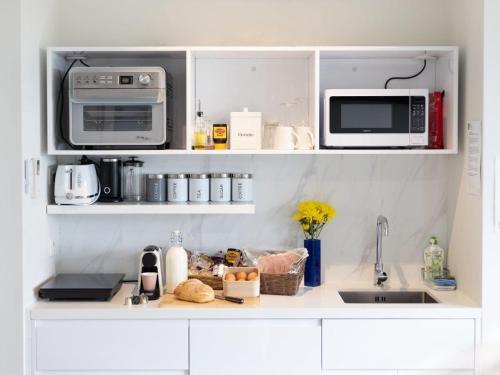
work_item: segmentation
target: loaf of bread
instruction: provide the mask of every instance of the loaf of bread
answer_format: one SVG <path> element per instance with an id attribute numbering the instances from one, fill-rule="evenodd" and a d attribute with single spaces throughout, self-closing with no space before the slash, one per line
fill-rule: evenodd
<path id="1" fill-rule="evenodd" d="M 174 291 L 174 295 L 179 299 L 186 301 L 194 302 L 199 303 L 205 303 L 213 301 L 215 298 L 215 294 L 213 289 L 209 286 L 203 283 L 197 279 L 190 279 L 181 283 L 176 287 Z"/>

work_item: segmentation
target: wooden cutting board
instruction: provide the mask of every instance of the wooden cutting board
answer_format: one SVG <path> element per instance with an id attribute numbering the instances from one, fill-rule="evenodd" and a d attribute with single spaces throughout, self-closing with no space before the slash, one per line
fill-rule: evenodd
<path id="1" fill-rule="evenodd" d="M 159 308 L 191 308 L 195 307 L 206 308 L 242 308 L 255 307 L 259 305 L 260 301 L 260 297 L 250 297 L 244 298 L 244 304 L 239 304 L 230 302 L 222 300 L 214 299 L 216 300 L 206 303 L 197 303 L 179 300 L 172 294 L 165 294 L 162 298 L 159 303 Z M 222 295 L 222 291 L 215 291 L 215 295 Z"/>

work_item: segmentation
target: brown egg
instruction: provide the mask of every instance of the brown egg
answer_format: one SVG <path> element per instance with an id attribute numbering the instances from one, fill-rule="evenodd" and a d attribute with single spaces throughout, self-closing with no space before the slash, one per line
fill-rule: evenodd
<path id="1" fill-rule="evenodd" d="M 247 280 L 247 274 L 245 272 L 241 271 L 236 273 L 236 279 L 239 281 L 243 281 Z"/>
<path id="2" fill-rule="evenodd" d="M 235 275 L 232 273 L 227 273 L 225 276 L 225 280 L 228 281 L 235 281 L 236 279 Z"/>
<path id="3" fill-rule="evenodd" d="M 256 280 L 258 278 L 258 274 L 255 272 L 250 272 L 248 275 L 247 280 L 250 281 Z"/>

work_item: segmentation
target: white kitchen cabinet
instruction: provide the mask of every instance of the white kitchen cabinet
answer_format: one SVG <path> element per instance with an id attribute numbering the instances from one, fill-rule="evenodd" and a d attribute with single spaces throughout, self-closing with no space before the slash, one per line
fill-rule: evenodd
<path id="1" fill-rule="evenodd" d="M 322 360 L 324 369 L 355 370 L 389 369 L 402 370 L 473 370 L 475 363 L 475 324 L 473 319 L 325 319 L 323 323 L 322 346 Z M 435 375 L 431 372 L 427 373 L 423 372 L 417 375 Z M 410 375 L 410 373 L 399 372 L 399 374 Z"/>
<path id="2" fill-rule="evenodd" d="M 280 320 L 198 320 L 190 322 L 190 375 L 257 375 L 321 375 L 321 325 L 319 320 Z"/>
<path id="3" fill-rule="evenodd" d="M 188 320 L 45 320 L 33 322 L 33 338 L 34 342 L 33 353 L 34 363 L 33 367 L 36 372 L 44 374 L 57 370 L 59 375 L 64 371 L 69 374 L 73 371 L 98 371 L 121 370 L 138 371 L 142 373 L 147 370 L 175 370 L 188 370 Z"/>

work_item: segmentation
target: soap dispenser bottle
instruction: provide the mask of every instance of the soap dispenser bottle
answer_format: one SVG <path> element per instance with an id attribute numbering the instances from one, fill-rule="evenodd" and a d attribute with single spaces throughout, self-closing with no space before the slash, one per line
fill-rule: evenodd
<path id="1" fill-rule="evenodd" d="M 444 261 L 444 250 L 438 245 L 438 241 L 436 236 L 432 236 L 429 242 L 430 244 L 424 251 L 425 278 L 429 280 L 434 278 L 438 278 L 443 276 Z"/>
<path id="2" fill-rule="evenodd" d="M 187 254 L 182 245 L 182 235 L 180 231 L 176 230 L 171 233 L 171 246 L 166 253 L 165 266 L 166 292 L 172 294 L 179 283 L 188 280 L 188 259 Z"/>

